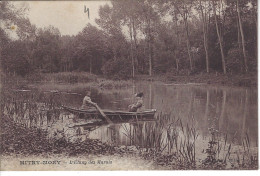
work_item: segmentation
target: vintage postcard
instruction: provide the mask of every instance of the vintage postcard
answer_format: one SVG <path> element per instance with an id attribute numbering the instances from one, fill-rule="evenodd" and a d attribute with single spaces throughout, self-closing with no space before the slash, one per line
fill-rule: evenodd
<path id="1" fill-rule="evenodd" d="M 257 53 L 257 0 L 120 0 L 106 1 L 94 0 L 92 1 L 0 1 L 1 111 L 1 120 L 0 161 L 1 171 L 42 171 L 129 170 L 258 170 L 258 128 Z"/>

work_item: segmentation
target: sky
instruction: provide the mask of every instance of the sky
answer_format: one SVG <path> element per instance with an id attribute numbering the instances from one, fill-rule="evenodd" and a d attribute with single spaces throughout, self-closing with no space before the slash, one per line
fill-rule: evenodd
<path id="1" fill-rule="evenodd" d="M 100 6 L 107 4 L 111 5 L 110 1 L 28 1 L 26 2 L 14 2 L 14 5 L 18 8 L 25 4 L 29 8 L 27 12 L 27 16 L 30 20 L 32 24 L 36 25 L 37 28 L 47 27 L 51 25 L 59 29 L 62 36 L 63 35 L 75 35 L 79 32 L 89 23 L 96 26 L 95 19 L 99 17 L 98 12 Z M 84 7 L 89 8 L 90 15 L 88 19 L 87 13 L 84 13 Z"/>

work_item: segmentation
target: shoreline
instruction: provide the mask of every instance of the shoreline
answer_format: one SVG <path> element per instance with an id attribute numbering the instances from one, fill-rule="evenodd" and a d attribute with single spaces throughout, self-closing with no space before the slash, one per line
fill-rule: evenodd
<path id="1" fill-rule="evenodd" d="M 133 81 L 141 81 L 158 82 L 167 85 L 190 85 L 213 86 L 241 87 L 250 87 L 257 88 L 257 74 L 253 73 L 237 75 L 227 74 L 226 75 L 218 73 L 202 73 L 193 75 L 185 76 L 179 76 L 167 74 L 150 76 L 148 75 L 136 75 L 136 77 L 128 80 L 118 79 L 116 80 L 107 78 L 103 76 L 96 75 L 90 74 L 86 72 L 61 72 L 57 73 L 53 73 L 33 75 L 29 75 L 25 77 L 15 76 L 11 76 L 1 75 L 1 81 L 2 85 L 6 84 L 12 84 L 16 83 L 16 85 L 27 84 L 55 83 L 60 83 L 58 84 L 67 83 L 72 85 L 79 83 L 89 84 L 91 86 L 108 89 L 125 87 L 131 85 Z"/>
<path id="2" fill-rule="evenodd" d="M 3 139 L 0 144 L 3 150 L 1 151 L 2 163 L 2 170 L 6 171 L 14 169 L 12 166 L 16 166 L 16 170 L 21 170 L 25 171 L 34 170 L 91 170 L 115 170 L 130 169 L 129 166 L 134 170 L 144 170 L 148 169 L 155 170 L 183 170 L 183 166 L 193 170 L 220 170 L 233 170 L 237 169 L 246 170 L 254 170 L 258 169 L 258 165 L 254 163 L 238 166 L 230 167 L 230 164 L 223 162 L 223 160 L 219 159 L 215 162 L 206 163 L 206 158 L 202 162 L 195 156 L 195 165 L 191 164 L 188 160 L 179 161 L 178 158 L 182 157 L 176 153 L 170 155 L 161 153 L 154 148 L 137 149 L 139 147 L 110 145 L 103 143 L 98 140 L 89 139 L 83 142 L 78 142 L 72 143 L 63 141 L 61 146 L 60 140 L 48 139 L 44 138 L 47 134 L 39 128 L 27 128 L 20 124 L 16 123 L 9 117 L 5 117 L 0 120 L 6 123 L 1 123 L 1 127 L 6 131 L 8 131 L 8 139 L 1 133 Z M 27 144 L 20 144 L 25 138 L 31 141 Z M 6 126 L 11 126 L 17 130 L 12 130 Z M 128 167 L 124 167 L 127 162 Z M 10 140 L 9 145 L 6 144 Z M 108 146 L 110 149 L 106 150 Z"/>
<path id="3" fill-rule="evenodd" d="M 257 87 L 257 74 L 253 74 L 253 73 L 245 75 L 236 75 L 228 74 L 226 75 L 222 74 L 218 74 L 208 73 L 210 74 L 205 73 L 201 73 L 201 74 L 192 75 L 188 76 L 184 76 L 166 75 L 168 74 L 162 75 L 149 76 L 147 75 L 141 75 L 137 76 L 136 80 L 141 81 L 157 81 L 161 82 L 165 84 L 180 85 L 205 85 L 218 86 L 239 87 Z"/>

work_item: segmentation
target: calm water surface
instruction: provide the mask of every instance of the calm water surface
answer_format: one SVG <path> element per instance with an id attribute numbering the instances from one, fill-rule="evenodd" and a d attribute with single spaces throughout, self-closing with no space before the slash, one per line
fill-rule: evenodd
<path id="1" fill-rule="evenodd" d="M 159 142 L 151 138 L 152 134 L 156 135 L 160 134 L 162 145 L 166 142 L 167 129 L 169 129 L 169 125 L 175 123 L 177 119 L 181 119 L 182 124 L 196 127 L 197 133 L 199 134 L 196 146 L 196 150 L 201 151 L 207 147 L 207 142 L 210 137 L 209 128 L 214 128 L 223 136 L 228 135 L 228 141 L 241 146 L 244 138 L 247 134 L 250 139 L 250 143 L 251 147 L 257 147 L 258 131 L 257 102 L 257 88 L 236 88 L 202 85 L 198 86 L 194 85 L 170 85 L 146 82 L 138 82 L 127 88 L 109 90 L 91 89 L 92 94 L 91 96 L 92 100 L 98 103 L 100 107 L 104 109 L 121 110 L 127 110 L 128 105 L 134 102 L 134 93 L 139 92 L 144 92 L 144 109 L 157 109 L 156 118 L 158 122 L 149 122 L 127 123 L 98 126 L 91 128 L 78 127 L 72 128 L 70 125 L 74 123 L 72 114 L 63 113 L 46 120 L 37 120 L 36 124 L 48 130 L 51 137 L 55 137 L 59 136 L 59 131 L 64 131 L 63 135 L 69 140 L 83 140 L 87 138 L 98 139 L 102 141 L 118 145 L 146 147 L 154 147 Z M 57 96 L 53 96 L 52 99 L 57 99 L 64 105 L 72 107 L 80 108 L 84 94 L 87 88 L 69 91 L 78 94 L 72 94 L 62 93 Z M 163 116 L 165 114 L 169 115 L 167 117 Z"/>
<path id="2" fill-rule="evenodd" d="M 165 124 L 165 131 L 170 123 L 175 122 L 177 118 L 181 119 L 183 124 L 191 123 L 192 119 L 194 119 L 193 123 L 196 127 L 201 138 L 206 138 L 209 134 L 209 128 L 213 127 L 223 134 L 228 134 L 230 140 L 235 140 L 236 144 L 241 144 L 242 140 L 246 134 L 250 137 L 252 146 L 257 146 L 258 123 L 257 112 L 257 93 L 256 89 L 240 88 L 210 87 L 205 86 L 175 85 L 167 85 L 148 83 L 137 83 L 131 88 L 114 90 L 113 92 L 99 91 L 93 90 L 93 100 L 100 104 L 101 107 L 107 109 L 114 109 L 127 110 L 127 106 L 133 101 L 133 93 L 138 92 L 144 92 L 144 105 L 145 109 L 157 109 L 157 114 L 169 114 L 170 117 Z M 127 124 L 104 126 L 93 131 L 89 135 L 90 138 L 95 138 L 103 140 L 101 141 L 112 142 L 121 145 L 144 145 L 142 141 L 145 141 L 144 127 L 147 123 L 143 122 L 138 124 Z M 158 119 L 159 121 L 165 119 Z M 152 124 L 153 122 L 147 122 Z M 131 137 L 129 136 L 131 132 Z M 81 104 L 80 100 L 83 96 L 79 100 Z"/>

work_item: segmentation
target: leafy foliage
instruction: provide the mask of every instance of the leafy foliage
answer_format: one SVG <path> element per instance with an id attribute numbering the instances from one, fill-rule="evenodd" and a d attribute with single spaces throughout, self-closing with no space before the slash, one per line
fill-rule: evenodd
<path id="1" fill-rule="evenodd" d="M 213 14 L 212 1 L 208 0 L 204 1 L 199 0 L 195 1 L 167 1 L 161 2 L 157 0 L 133 1 L 128 1 L 112 1 L 110 5 L 104 5 L 99 8 L 99 16 L 96 20 L 98 27 L 89 24 L 75 36 L 62 36 L 57 28 L 50 26 L 38 30 L 24 15 L 29 6 L 25 5 L 18 9 L 10 2 L 0 2 L 0 10 L 0 40 L 1 68 L 7 74 L 15 74 L 24 75 L 32 73 L 46 73 L 76 71 L 83 71 L 118 78 L 130 78 L 137 74 L 154 74 L 173 73 L 173 75 L 185 75 L 203 72 L 223 72 L 223 63 L 219 39 L 216 28 L 216 21 L 222 41 L 224 58 L 228 73 L 243 73 L 247 60 L 249 72 L 257 72 L 257 5 L 255 1 L 248 0 L 242 1 L 233 0 L 220 2 L 216 2 L 216 20 Z M 244 32 L 244 42 L 242 42 L 241 27 Z M 17 29 L 14 34 L 11 29 L 12 25 Z M 238 13 L 241 17 L 241 26 L 239 24 Z"/>
<path id="2" fill-rule="evenodd" d="M 124 58 L 116 58 L 108 60 L 102 68 L 102 71 L 105 76 L 115 79 L 127 79 L 131 77 L 131 64 L 129 60 Z"/>

